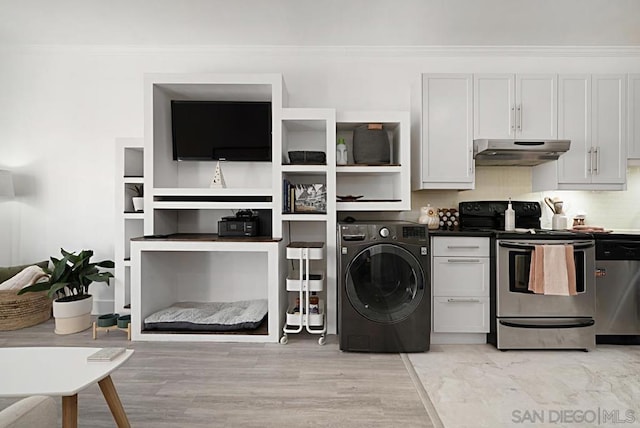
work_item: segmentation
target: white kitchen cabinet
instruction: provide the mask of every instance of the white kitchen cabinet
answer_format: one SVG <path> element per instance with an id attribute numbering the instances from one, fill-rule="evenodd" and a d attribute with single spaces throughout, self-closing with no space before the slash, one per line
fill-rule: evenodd
<path id="1" fill-rule="evenodd" d="M 437 333 L 484 333 L 489 332 L 489 297 L 444 297 L 434 296 L 433 308 L 434 314 L 434 320 L 433 331 Z"/>
<path id="2" fill-rule="evenodd" d="M 533 191 L 556 190 L 624 190 L 626 186 L 626 76 L 618 74 L 614 75 L 563 75 L 559 76 L 558 101 L 559 108 L 558 138 L 571 140 L 571 149 L 561 156 L 557 162 L 550 162 L 533 167 L 532 186 Z"/>
<path id="3" fill-rule="evenodd" d="M 413 143 L 419 145 L 415 157 L 421 161 L 414 169 L 413 190 L 430 189 L 474 189 L 475 179 L 473 153 L 473 78 L 471 74 L 422 74 L 422 99 L 421 138 Z"/>
<path id="4" fill-rule="evenodd" d="M 591 119 L 592 99 L 591 76 L 587 75 L 559 75 L 558 102 L 558 126 L 559 138 L 571 140 L 571 145 L 569 151 L 561 155 L 557 162 L 559 183 L 591 183 L 591 177 L 590 173 L 592 146 Z"/>
<path id="5" fill-rule="evenodd" d="M 474 122 L 474 139 L 557 139 L 557 74 L 474 74 L 474 108 L 473 112 Z"/>
<path id="6" fill-rule="evenodd" d="M 626 180 L 626 151 L 627 147 L 626 132 L 626 75 L 592 75 L 592 88 L 593 92 L 592 105 L 592 127 L 593 131 L 592 148 L 593 163 L 592 172 L 592 183 L 624 184 Z"/>
<path id="7" fill-rule="evenodd" d="M 489 331 L 490 239 L 483 237 L 459 237 L 437 236 L 432 238 L 432 277 L 433 299 L 433 333 L 485 333 Z"/>
<path id="8" fill-rule="evenodd" d="M 640 74 L 630 74 L 628 82 L 629 87 L 628 94 L 628 159 L 640 159 Z"/>

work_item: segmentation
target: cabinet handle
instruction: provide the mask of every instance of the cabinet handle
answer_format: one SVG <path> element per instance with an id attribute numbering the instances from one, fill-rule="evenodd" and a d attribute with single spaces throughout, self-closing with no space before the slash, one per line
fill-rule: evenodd
<path id="1" fill-rule="evenodd" d="M 476 245 L 462 246 L 456 246 L 450 245 L 446 247 L 449 249 L 479 249 L 480 247 Z"/>
<path id="2" fill-rule="evenodd" d="M 588 174 L 591 175 L 593 174 L 593 153 L 592 155 L 593 149 L 591 148 L 590 147 L 587 153 L 588 153 L 589 159 Z"/>
<path id="3" fill-rule="evenodd" d="M 600 155 L 599 146 L 596 146 L 594 150 L 595 158 L 596 160 L 595 165 L 594 174 L 597 175 L 599 174 L 600 164 Z"/>
<path id="4" fill-rule="evenodd" d="M 521 105 L 518 105 L 517 108 L 517 127 L 518 131 L 522 132 L 522 109 Z"/>
<path id="5" fill-rule="evenodd" d="M 447 259 L 447 262 L 450 263 L 479 263 L 480 261 L 480 259 Z"/>
<path id="6" fill-rule="evenodd" d="M 510 127 L 512 132 L 515 131 L 515 106 L 512 106 L 511 109 L 510 123 Z"/>
<path id="7" fill-rule="evenodd" d="M 457 298 L 448 298 L 447 301 L 449 303 L 478 303 L 481 301 L 478 299 L 461 298 L 455 299 Z"/>

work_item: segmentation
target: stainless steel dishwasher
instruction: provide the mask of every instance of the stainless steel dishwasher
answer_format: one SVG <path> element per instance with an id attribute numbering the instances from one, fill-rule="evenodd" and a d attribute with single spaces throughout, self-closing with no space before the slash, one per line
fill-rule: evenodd
<path id="1" fill-rule="evenodd" d="M 603 239 L 596 239 L 596 333 L 598 343 L 639 343 L 640 337 L 640 237 L 618 238 L 614 235 Z"/>

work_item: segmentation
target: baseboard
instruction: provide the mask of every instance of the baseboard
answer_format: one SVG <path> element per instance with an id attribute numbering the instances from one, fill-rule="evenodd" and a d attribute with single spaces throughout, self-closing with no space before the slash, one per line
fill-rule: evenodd
<path id="1" fill-rule="evenodd" d="M 431 344 L 483 344 L 487 343 L 486 337 L 486 333 L 435 333 L 431 332 Z"/>

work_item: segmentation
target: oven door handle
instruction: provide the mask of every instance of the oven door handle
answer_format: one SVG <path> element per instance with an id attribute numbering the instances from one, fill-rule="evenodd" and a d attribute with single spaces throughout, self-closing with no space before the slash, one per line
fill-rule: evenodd
<path id="1" fill-rule="evenodd" d="M 535 246 L 530 244 L 526 244 L 515 242 L 499 242 L 499 246 L 501 247 L 515 249 L 520 249 L 531 250 L 535 249 Z M 582 250 L 594 247 L 595 243 L 592 241 L 576 241 L 569 244 L 574 245 L 574 249 L 578 250 Z M 543 244 L 546 245 L 565 245 L 565 243 L 561 244 Z"/>
<path id="2" fill-rule="evenodd" d="M 568 323 L 547 324 L 541 323 L 542 324 L 528 323 L 521 323 L 514 321 L 499 320 L 499 323 L 508 327 L 523 328 L 549 329 L 554 328 L 574 328 L 589 327 L 595 324 L 595 319 L 589 319 L 583 321 Z"/>

